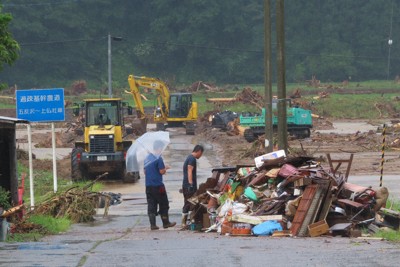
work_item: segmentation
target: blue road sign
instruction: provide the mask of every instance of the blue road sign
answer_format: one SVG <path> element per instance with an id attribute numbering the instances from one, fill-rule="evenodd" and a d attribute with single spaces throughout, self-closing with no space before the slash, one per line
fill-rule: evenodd
<path id="1" fill-rule="evenodd" d="M 22 119 L 28 120 L 34 122 L 38 122 L 65 121 L 64 95 L 64 88 L 55 88 L 53 89 L 42 89 L 20 90 L 16 91 L 16 109 L 17 118 Z"/>

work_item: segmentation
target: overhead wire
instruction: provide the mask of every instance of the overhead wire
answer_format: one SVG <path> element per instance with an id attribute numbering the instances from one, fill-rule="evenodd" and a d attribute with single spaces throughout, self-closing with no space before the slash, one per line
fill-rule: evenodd
<path id="1" fill-rule="evenodd" d="M 233 48 L 225 47 L 209 46 L 193 44 L 175 43 L 170 42 L 150 41 L 145 41 L 145 43 L 160 45 L 170 45 L 180 47 L 187 47 L 203 49 L 212 50 L 216 50 L 238 52 L 261 53 L 265 53 L 263 50 L 249 49 Z M 379 56 L 350 55 L 330 54 L 319 53 L 319 54 L 314 53 L 292 52 L 286 52 L 287 55 L 298 56 L 326 57 L 335 58 L 354 58 L 377 59 L 382 59 L 385 57 Z M 74 43 L 78 42 L 99 41 L 103 39 L 107 38 L 107 35 L 99 38 L 88 38 L 78 39 L 62 40 L 48 41 L 28 43 L 20 43 L 20 46 L 29 46 L 48 45 L 55 44 Z M 124 38 L 125 41 L 133 41 Z"/>
<path id="2" fill-rule="evenodd" d="M 58 1 L 35 3 L 5 3 L 1 5 L 4 7 L 16 7 L 31 6 L 35 6 L 52 5 L 59 5 L 68 4 L 81 1 L 83 0 L 66 0 L 64 1 Z"/>
<path id="3" fill-rule="evenodd" d="M 99 38 L 95 38 L 77 39 L 64 40 L 48 41 L 39 42 L 27 43 L 21 43 L 18 45 L 23 46 L 33 46 L 40 45 L 55 44 L 74 43 L 78 42 L 97 41 L 107 38 L 106 36 Z"/>

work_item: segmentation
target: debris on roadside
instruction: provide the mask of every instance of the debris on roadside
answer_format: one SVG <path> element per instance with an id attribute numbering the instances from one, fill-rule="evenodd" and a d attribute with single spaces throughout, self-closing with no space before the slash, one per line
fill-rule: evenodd
<path id="1" fill-rule="evenodd" d="M 289 97 L 292 99 L 300 98 L 302 97 L 301 94 L 300 88 L 296 88 L 296 90 L 292 92 L 292 93 Z"/>
<path id="2" fill-rule="evenodd" d="M 331 93 L 329 93 L 325 91 L 321 91 L 323 92 L 319 92 L 318 94 L 319 95 L 312 98 L 316 100 L 319 99 L 328 98 L 330 94 Z"/>
<path id="3" fill-rule="evenodd" d="M 121 193 L 105 192 L 100 193 L 103 195 L 102 202 L 106 203 L 107 197 L 109 200 L 109 204 L 110 206 L 117 205 L 122 203 L 122 195 Z M 104 204 L 100 204 L 100 207 L 98 208 L 103 208 L 104 206 Z"/>
<path id="4" fill-rule="evenodd" d="M 186 91 L 191 92 L 196 92 L 200 91 L 213 92 L 221 91 L 222 90 L 215 85 L 214 84 L 201 81 L 198 81 L 191 84 L 186 90 Z"/>
<path id="5" fill-rule="evenodd" d="M 219 128 L 223 130 L 226 130 L 228 126 L 229 123 L 233 121 L 239 117 L 239 114 L 235 112 L 227 110 L 226 111 L 215 113 L 217 114 L 212 115 L 211 124 L 212 127 L 215 128 Z"/>
<path id="6" fill-rule="evenodd" d="M 371 225 L 380 227 L 374 216 L 380 212 L 389 195 L 387 188 L 382 187 L 377 190 L 370 188 L 348 183 L 346 177 L 340 173 L 325 169 L 311 157 L 286 157 L 284 151 L 280 150 L 255 158 L 255 165 L 216 168 L 212 170 L 212 177 L 208 178 L 206 183 L 201 184 L 195 195 L 189 201 L 195 206 L 191 215 L 191 222 L 196 226 L 189 229 L 198 229 L 200 224 L 206 232 L 216 231 L 221 234 L 236 235 L 260 235 L 313 237 L 324 235 L 361 236 L 361 230 Z"/>
<path id="7" fill-rule="evenodd" d="M 42 203 L 33 210 L 34 214 L 50 215 L 56 218 L 67 217 L 74 223 L 90 222 L 94 220 L 94 216 L 97 208 L 104 207 L 104 216 L 108 215 L 108 209 L 110 205 L 112 197 L 110 195 L 92 191 L 91 188 L 95 181 L 103 176 L 100 176 L 91 183 L 81 188 L 77 186 L 71 188 L 62 193 L 58 193 Z"/>
<path id="8" fill-rule="evenodd" d="M 243 89 L 242 92 L 236 94 L 235 96 L 236 100 L 245 104 L 250 104 L 254 105 L 259 109 L 261 110 L 265 105 L 264 97 L 261 95 L 256 91 L 249 87 L 247 87 Z"/>
<path id="9" fill-rule="evenodd" d="M 3 210 L 0 206 L 0 218 L 6 218 L 18 212 L 19 212 L 23 211 L 25 207 L 24 206 L 23 204 L 16 206 L 6 210 Z"/>

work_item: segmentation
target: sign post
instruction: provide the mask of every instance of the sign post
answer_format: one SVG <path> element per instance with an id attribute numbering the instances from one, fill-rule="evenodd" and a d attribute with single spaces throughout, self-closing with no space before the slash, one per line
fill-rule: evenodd
<path id="1" fill-rule="evenodd" d="M 42 89 L 20 90 L 16 91 L 16 109 L 17 118 L 27 120 L 33 122 L 52 122 L 52 138 L 53 160 L 53 174 L 54 192 L 57 192 L 57 174 L 56 165 L 55 142 L 55 134 L 54 121 L 65 121 L 64 92 L 64 88 L 54 88 L 52 89 Z M 32 155 L 31 142 L 29 142 L 30 189 L 31 207 L 32 209 L 34 206 L 33 178 L 32 163 Z M 31 140 L 30 124 L 28 126 L 28 141 Z"/>

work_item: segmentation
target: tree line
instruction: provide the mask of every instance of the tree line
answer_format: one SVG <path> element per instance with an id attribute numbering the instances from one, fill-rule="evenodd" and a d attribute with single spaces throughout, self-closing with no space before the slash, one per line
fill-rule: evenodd
<path id="1" fill-rule="evenodd" d="M 10 85 L 17 84 L 19 88 L 63 87 L 75 80 L 86 80 L 91 87 L 105 87 L 107 83 L 107 35 L 122 37 L 122 42 L 112 41 L 112 51 L 113 87 L 126 87 L 128 74 L 158 77 L 173 83 L 191 83 L 198 80 L 220 83 L 264 83 L 264 13 L 262 0 L 215 0 L 152 0 L 148 1 L 136 0 L 3 0 L 3 12 L 10 13 L 13 18 L 9 25 L 9 30 L 20 45 L 19 58 L 11 67 L 6 66 L 0 74 L 0 80 Z M 286 80 L 290 82 L 309 80 L 313 75 L 324 81 L 392 79 L 400 73 L 399 2 L 391 0 L 357 1 L 339 0 L 298 0 L 285 2 Z M 274 64 L 276 56 L 275 1 L 271 1 L 272 5 L 271 16 L 273 36 L 272 43 Z"/>

